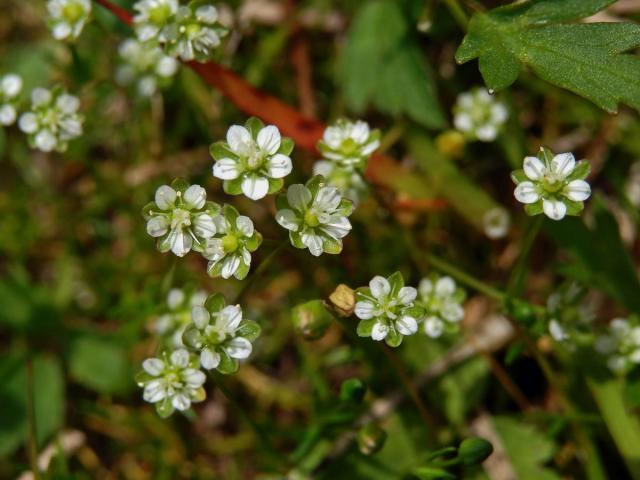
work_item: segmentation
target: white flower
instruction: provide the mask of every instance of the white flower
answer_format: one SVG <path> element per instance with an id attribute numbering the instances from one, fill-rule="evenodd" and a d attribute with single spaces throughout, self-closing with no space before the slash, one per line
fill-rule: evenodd
<path id="1" fill-rule="evenodd" d="M 356 206 L 360 201 L 367 193 L 367 186 L 359 170 L 347 167 L 343 167 L 338 164 L 328 160 L 320 160 L 315 163 L 313 167 L 313 175 L 321 175 L 326 179 L 327 185 L 338 188 L 342 196 L 351 200 Z"/>
<path id="2" fill-rule="evenodd" d="M 339 119 L 333 124 L 325 129 L 323 137 L 318 144 L 318 148 L 325 158 L 334 162 L 342 167 L 357 168 L 363 168 L 371 155 L 380 145 L 380 132 L 376 130 L 371 131 L 369 125 L 365 122 L 359 120 L 355 122 L 345 119 Z"/>
<path id="3" fill-rule="evenodd" d="M 134 4 L 133 8 L 137 12 L 133 18 L 134 28 L 139 39 L 144 42 L 153 39 L 162 42 L 167 42 L 165 30 L 168 25 L 173 21 L 178 10 L 178 0 L 140 0 Z"/>
<path id="4" fill-rule="evenodd" d="M 126 86 L 135 83 L 139 94 L 146 97 L 152 96 L 156 91 L 158 87 L 168 84 L 168 79 L 172 77 L 177 71 L 179 64 L 177 60 L 165 54 L 159 46 L 152 42 L 144 42 L 134 39 L 127 39 L 119 46 L 119 54 L 124 63 L 116 70 L 116 79 L 120 85 Z"/>
<path id="5" fill-rule="evenodd" d="M 553 339 L 558 342 L 562 342 L 569 339 L 569 335 L 562 326 L 556 319 L 552 319 L 549 323 L 548 328 L 550 334 Z"/>
<path id="6" fill-rule="evenodd" d="M 208 370 L 215 369 L 225 374 L 236 372 L 238 366 L 238 360 L 243 360 L 248 358 L 252 352 L 252 343 L 260 334 L 260 326 L 255 322 L 244 319 L 241 307 L 237 305 L 226 306 L 224 298 L 219 293 L 209 297 L 202 307 L 197 306 L 192 309 L 192 322 L 184 332 L 183 341 L 189 348 L 199 353 L 202 367 Z"/>
<path id="7" fill-rule="evenodd" d="M 195 306 L 202 306 L 207 298 L 206 292 L 199 290 L 187 295 L 184 290 L 174 288 L 169 291 L 167 298 L 167 308 L 163 314 L 157 318 L 154 324 L 154 329 L 156 333 L 167 340 L 171 347 L 178 348 L 183 347 L 182 336 L 185 329 L 191 322 L 191 309 Z"/>
<path id="8" fill-rule="evenodd" d="M 572 153 L 563 153 L 555 155 L 548 149 L 541 148 L 538 157 L 529 156 L 524 159 L 523 169 L 512 173 L 512 178 L 516 186 L 514 193 L 516 199 L 525 205 L 525 211 L 530 215 L 535 215 L 543 212 L 548 217 L 554 220 L 560 220 L 567 215 L 578 215 L 584 208 L 583 202 L 590 197 L 591 191 L 589 184 L 584 180 L 589 172 L 589 164 L 585 161 L 576 162 Z"/>
<path id="9" fill-rule="evenodd" d="M 155 201 L 146 205 L 143 211 L 143 215 L 147 221 L 147 233 L 158 240 L 158 250 L 164 253 L 170 250 L 180 258 L 185 255 L 192 249 L 201 253 L 207 240 L 213 237 L 217 232 L 215 220 L 220 211 L 220 206 L 212 202 L 206 202 L 206 192 L 200 185 L 188 185 L 184 180 L 178 179 L 171 186 L 163 185 L 158 188 L 155 195 Z"/>
<path id="10" fill-rule="evenodd" d="M 358 336 L 369 337 L 377 341 L 385 340 L 387 344 L 394 347 L 399 345 L 402 341 L 403 336 L 414 335 L 418 329 L 418 320 L 424 311 L 419 307 L 413 305 L 417 295 L 416 288 L 404 286 L 404 282 L 401 273 L 397 272 L 389 277 L 375 276 L 369 283 L 369 287 L 357 289 L 356 294 L 357 301 L 354 312 L 360 320 L 357 329 Z"/>
<path id="11" fill-rule="evenodd" d="M 623 374 L 632 367 L 640 363 L 640 323 L 637 318 L 623 319 L 625 318 L 615 318 L 610 324 L 608 333 L 599 335 L 596 339 L 594 346 L 595 350 L 607 358 L 607 364 L 613 372 Z"/>
<path id="12" fill-rule="evenodd" d="M 184 411 L 190 408 L 192 403 L 203 401 L 206 397 L 206 392 L 202 387 L 207 377 L 199 369 L 196 358 L 192 358 L 184 348 L 173 351 L 169 356 L 165 351 L 160 358 L 148 358 L 142 364 L 143 371 L 138 374 L 136 378 L 138 385 L 144 388 L 143 397 L 145 401 L 155 404 L 158 414 L 164 418 L 172 414 L 174 410 Z"/>
<path id="13" fill-rule="evenodd" d="M 281 136 L 276 126 L 264 126 L 262 122 L 253 116 L 244 126 L 234 125 L 229 128 L 226 138 L 226 142 L 218 142 L 211 145 L 210 152 L 212 156 L 216 161 L 213 167 L 213 176 L 223 180 L 225 193 L 234 195 L 243 194 L 253 200 L 261 199 L 270 193 L 274 193 L 281 189 L 284 183 L 283 179 L 292 171 L 292 162 L 289 156 L 293 148 L 293 140 Z"/>
<path id="14" fill-rule="evenodd" d="M 507 210 L 501 207 L 495 207 L 485 212 L 482 218 L 482 222 L 485 234 L 491 239 L 498 239 L 506 236 L 510 227 L 510 216 Z"/>
<path id="15" fill-rule="evenodd" d="M 65 152 L 69 141 L 80 136 L 83 130 L 82 125 L 84 118 L 77 112 L 80 106 L 79 98 L 64 92 L 61 88 L 57 87 L 52 90 L 41 88 L 34 89 L 31 94 L 32 105 L 30 111 L 22 114 L 19 120 L 19 126 L 22 131 L 27 134 L 31 146 L 45 152 L 55 151 Z"/>
<path id="16" fill-rule="evenodd" d="M 276 215 L 276 220 L 281 226 L 289 231 L 290 240 L 293 246 L 303 249 L 307 247 L 312 255 L 318 256 L 324 253 L 336 254 L 342 252 L 342 240 L 350 231 L 352 227 L 347 217 L 353 212 L 353 205 L 350 200 L 342 198 L 337 188 L 325 186 L 324 178 L 320 176 L 315 176 L 304 185 L 296 184 L 289 186 L 286 193 L 279 196 L 276 203 L 278 208 Z"/>
<path id="17" fill-rule="evenodd" d="M 431 277 L 422 279 L 418 285 L 419 298 L 416 304 L 424 309 L 424 315 L 421 319 L 425 333 L 432 338 L 440 337 L 446 331 L 456 332 L 460 322 L 464 316 L 464 310 L 463 305 L 466 295 L 462 289 L 458 288 L 455 282 L 452 278 L 447 276 L 439 277 L 433 274 Z"/>
<path id="18" fill-rule="evenodd" d="M 92 9 L 91 0 L 49 0 L 47 4 L 49 15 L 48 24 L 55 39 L 62 40 L 73 40 L 79 37 L 88 19 Z"/>
<path id="19" fill-rule="evenodd" d="M 0 78 L 0 125 L 7 126 L 12 125 L 15 121 L 17 116 L 16 103 L 17 98 L 22 88 L 22 81 L 21 77 L 15 74 L 8 74 Z"/>
<path id="20" fill-rule="evenodd" d="M 249 272 L 251 261 L 251 255 L 260 245 L 262 241 L 262 235 L 254 229 L 253 223 L 249 217 L 239 215 L 238 211 L 229 205 L 224 205 L 221 215 L 216 216 L 216 229 L 219 236 L 208 240 L 203 251 L 203 256 L 209 260 L 208 269 L 208 274 L 213 277 L 221 276 L 226 279 L 234 276 L 240 280 L 244 279 Z"/>
<path id="21" fill-rule="evenodd" d="M 174 56 L 178 56 L 185 61 L 197 60 L 202 61 L 209 60 L 214 50 L 221 44 L 221 40 L 229 31 L 218 22 L 218 12 L 215 6 L 198 2 L 192 2 L 185 6 L 178 7 L 175 18 L 165 29 L 166 45 L 167 52 Z"/>
<path id="22" fill-rule="evenodd" d="M 479 87 L 467 92 L 460 94 L 454 107 L 454 122 L 455 128 L 466 135 L 469 139 L 489 142 L 495 140 L 502 126 L 506 121 L 508 117 L 508 111 L 505 104 L 496 100 L 486 89 Z"/>

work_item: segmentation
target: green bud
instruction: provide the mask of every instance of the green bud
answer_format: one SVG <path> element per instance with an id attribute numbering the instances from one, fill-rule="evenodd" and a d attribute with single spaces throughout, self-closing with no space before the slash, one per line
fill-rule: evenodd
<path id="1" fill-rule="evenodd" d="M 458 478 L 444 469 L 437 467 L 426 466 L 418 468 L 412 473 L 421 480 L 455 480 Z"/>
<path id="2" fill-rule="evenodd" d="M 387 435 L 385 431 L 375 423 L 369 423 L 360 429 L 357 435 L 357 443 L 362 454 L 369 455 L 376 453 L 383 447 L 386 440 Z"/>
<path id="3" fill-rule="evenodd" d="M 346 379 L 341 385 L 340 392 L 340 399 L 345 402 L 353 403 L 358 404 L 362 402 L 366 393 L 367 388 L 364 382 L 357 378 Z"/>
<path id="4" fill-rule="evenodd" d="M 333 316 L 326 308 L 322 300 L 314 300 L 295 306 L 292 310 L 292 318 L 295 329 L 300 334 L 307 340 L 315 340 L 323 336 L 333 320 Z"/>
<path id="5" fill-rule="evenodd" d="M 482 438 L 472 437 L 462 441 L 458 449 L 458 458 L 462 464 L 467 466 L 476 465 L 481 463 L 492 454 L 493 448 L 490 442 Z"/>

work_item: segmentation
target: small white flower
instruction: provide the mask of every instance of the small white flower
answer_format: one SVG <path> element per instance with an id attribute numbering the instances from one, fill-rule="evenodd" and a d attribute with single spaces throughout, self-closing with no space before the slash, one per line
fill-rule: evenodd
<path id="1" fill-rule="evenodd" d="M 11 126 L 15 121 L 17 116 L 16 101 L 19 94 L 22 88 L 22 81 L 21 77 L 15 74 L 8 74 L 0 78 L 0 125 L 5 126 Z"/>
<path id="2" fill-rule="evenodd" d="M 203 61 L 209 60 L 212 54 L 221 43 L 221 38 L 227 35 L 228 30 L 219 23 L 218 12 L 215 6 L 208 4 L 202 4 L 198 2 L 191 2 L 187 5 L 178 7 L 175 18 L 164 30 L 166 41 L 165 47 L 169 54 L 180 57 L 184 61 L 190 61 L 194 60 Z"/>
<path id="3" fill-rule="evenodd" d="M 160 42 L 166 42 L 167 38 L 165 30 L 175 18 L 179 5 L 178 0 L 140 0 L 134 4 L 133 9 L 137 12 L 133 18 L 134 28 L 139 39 L 144 42 L 154 39 Z"/>
<path id="4" fill-rule="evenodd" d="M 221 214 L 216 217 L 216 229 L 219 236 L 208 240 L 203 251 L 203 256 L 209 260 L 208 269 L 208 274 L 213 277 L 221 276 L 226 279 L 234 276 L 240 280 L 244 279 L 249 272 L 251 261 L 251 255 L 260 245 L 262 241 L 262 235 L 254 229 L 253 223 L 249 217 L 239 215 L 238 211 L 229 205 L 225 205 Z"/>
<path id="5" fill-rule="evenodd" d="M 206 292 L 199 290 L 187 295 L 184 290 L 174 288 L 169 291 L 167 298 L 167 308 L 163 314 L 158 317 L 153 326 L 155 332 L 166 340 L 171 347 L 178 348 L 183 347 L 182 336 L 186 327 L 191 323 L 191 309 L 195 306 L 202 306 L 207 298 Z"/>
<path id="6" fill-rule="evenodd" d="M 325 186 L 324 178 L 320 176 L 315 176 L 304 185 L 296 184 L 289 186 L 286 193 L 279 196 L 276 203 L 278 208 L 276 215 L 276 220 L 281 226 L 289 231 L 290 240 L 293 246 L 302 249 L 307 248 L 313 256 L 319 256 L 324 253 L 336 254 L 342 252 L 342 240 L 350 231 L 352 227 L 347 217 L 353 212 L 353 205 L 350 200 L 342 198 L 337 188 Z"/>
<path id="7" fill-rule="evenodd" d="M 457 287 L 456 283 L 452 278 L 447 276 L 439 277 L 435 274 L 428 278 L 423 278 L 420 282 L 418 287 L 419 297 L 416 304 L 424 309 L 424 315 L 421 319 L 425 333 L 432 338 L 436 338 L 442 335 L 446 331 L 457 331 L 460 322 L 464 316 L 464 309 L 463 305 L 466 295 L 463 289 Z"/>
<path id="8" fill-rule="evenodd" d="M 355 122 L 345 119 L 339 119 L 333 124 L 325 129 L 323 137 L 318 144 L 318 148 L 324 157 L 342 167 L 355 168 L 363 169 L 370 155 L 380 146 L 380 133 L 377 129 L 372 131 L 367 123 L 359 120 Z"/>
<path id="9" fill-rule="evenodd" d="M 460 94 L 454 107 L 454 125 L 456 129 L 465 134 L 468 138 L 485 142 L 490 142 L 494 140 L 508 117 L 508 111 L 505 104 L 496 100 L 486 89 L 479 87 L 468 92 Z"/>
<path id="10" fill-rule="evenodd" d="M 529 156 L 524 159 L 523 169 L 512 173 L 512 178 L 516 186 L 514 193 L 515 198 L 525 205 L 525 211 L 530 215 L 536 215 L 544 212 L 546 216 L 554 220 L 560 220 L 567 215 L 578 215 L 584 208 L 583 202 L 589 198 L 591 191 L 589 184 L 584 180 L 589 172 L 589 164 L 584 160 L 577 163 L 572 153 L 563 153 L 555 155 L 548 149 L 542 148 L 537 157 Z"/>
<path id="11" fill-rule="evenodd" d="M 177 349 L 169 355 L 166 351 L 158 358 L 148 358 L 142 364 L 143 371 L 136 376 L 138 385 L 144 388 L 143 397 L 145 401 L 155 404 L 156 410 L 161 417 L 165 418 L 172 414 L 174 410 L 184 411 L 190 408 L 192 403 L 203 401 L 207 397 L 203 386 L 207 376 L 199 369 L 197 358 L 190 356 L 186 349 Z"/>
<path id="12" fill-rule="evenodd" d="M 607 358 L 607 364 L 611 370 L 616 373 L 623 374 L 635 365 L 640 364 L 640 322 L 634 317 L 629 319 L 619 318 L 614 319 L 610 324 L 608 333 L 599 335 L 596 339 L 594 345 L 595 350 Z"/>
<path id="13" fill-rule="evenodd" d="M 483 214 L 482 222 L 485 234 L 491 239 L 499 239 L 505 237 L 509 230 L 511 221 L 510 220 L 510 216 L 507 210 L 501 207 L 494 207 L 487 211 Z"/>
<path id="14" fill-rule="evenodd" d="M 403 336 L 413 335 L 418 329 L 418 320 L 422 315 L 423 309 L 413 306 L 417 293 L 416 288 L 404 286 L 404 282 L 401 273 L 397 272 L 387 278 L 376 276 L 370 281 L 368 288 L 361 288 L 356 291 L 356 303 L 354 313 L 360 320 L 357 330 L 359 336 L 369 337 L 377 341 L 385 340 L 387 344 L 394 347 L 399 345 L 402 341 Z"/>
<path id="15" fill-rule="evenodd" d="M 234 125 L 228 129 L 226 142 L 218 142 L 211 145 L 210 152 L 212 156 L 216 161 L 213 167 L 213 176 L 224 181 L 223 187 L 226 193 L 234 195 L 243 194 L 254 201 L 263 198 L 268 194 L 276 192 L 281 189 L 284 183 L 283 179 L 292 171 L 292 162 L 289 156 L 293 148 L 293 140 L 281 136 L 276 126 L 264 126 L 262 122 L 253 116 L 244 126 Z"/>
<path id="16" fill-rule="evenodd" d="M 49 15 L 48 24 L 54 37 L 58 40 L 74 40 L 78 38 L 82 31 L 90 15 L 92 7 L 91 0 L 49 0 L 47 4 Z"/>
<path id="17" fill-rule="evenodd" d="M 143 211 L 143 215 L 147 221 L 147 233 L 151 236 L 158 239 L 158 249 L 162 252 L 172 251 L 176 255 L 181 257 L 187 254 L 191 249 L 202 253 L 207 240 L 213 237 L 217 232 L 215 220 L 220 211 L 220 206 L 212 202 L 206 202 L 206 192 L 200 185 L 189 185 L 184 181 L 178 178 L 171 186 L 165 185 L 158 187 L 155 196 L 155 201 L 146 205 Z"/>
<path id="18" fill-rule="evenodd" d="M 116 79 L 118 83 L 124 86 L 130 85 L 135 83 L 139 94 L 146 97 L 152 96 L 159 86 L 167 85 L 169 80 L 177 71 L 179 64 L 177 60 L 165 54 L 159 46 L 152 42 L 144 42 L 134 39 L 127 39 L 119 46 L 119 54 L 124 63 L 116 70 Z"/>
<path id="19" fill-rule="evenodd" d="M 315 163 L 313 167 L 313 175 L 321 175 L 326 179 L 327 185 L 338 188 L 342 196 L 351 200 L 356 205 L 365 197 L 368 191 L 367 185 L 358 169 L 343 167 L 336 163 L 328 160 L 320 160 Z"/>
<path id="20" fill-rule="evenodd" d="M 225 300 L 219 293 L 208 298 L 203 307 L 197 306 L 192 309 L 192 322 L 184 332 L 183 341 L 191 349 L 199 353 L 202 367 L 208 370 L 216 369 L 222 373 L 227 374 L 235 372 L 238 367 L 238 360 L 243 360 L 248 358 L 252 352 L 252 343 L 260 334 L 260 326 L 255 322 L 244 319 L 241 307 L 237 305 L 225 305 Z"/>
<path id="21" fill-rule="evenodd" d="M 78 137 L 83 133 L 82 124 L 84 120 L 83 116 L 77 113 L 80 106 L 78 98 L 65 92 L 61 88 L 57 87 L 52 90 L 37 88 L 32 91 L 31 97 L 32 103 L 31 110 L 21 115 L 18 124 L 21 130 L 28 135 L 30 145 L 45 152 L 56 151 L 65 152 L 69 141 Z"/>

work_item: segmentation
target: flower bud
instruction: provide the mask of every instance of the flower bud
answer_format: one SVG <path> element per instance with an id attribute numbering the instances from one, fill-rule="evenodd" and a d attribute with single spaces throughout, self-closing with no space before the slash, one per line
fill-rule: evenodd
<path id="1" fill-rule="evenodd" d="M 387 435 L 385 431 L 375 423 L 369 423 L 360 429 L 357 435 L 357 443 L 362 454 L 369 455 L 376 453 L 383 447 L 386 440 Z"/>
<path id="2" fill-rule="evenodd" d="M 464 152 L 466 141 L 463 134 L 455 130 L 449 130 L 438 135 L 435 140 L 438 151 L 447 157 L 452 158 L 460 158 Z"/>
<path id="3" fill-rule="evenodd" d="M 367 388 L 364 382 L 357 378 L 346 379 L 341 385 L 340 392 L 340 399 L 345 402 L 353 403 L 358 404 L 362 402 L 366 393 Z"/>
<path id="4" fill-rule="evenodd" d="M 340 284 L 328 298 L 330 304 L 339 316 L 348 317 L 352 315 L 355 307 L 356 300 L 355 295 L 355 291 L 346 285 Z"/>
<path id="5" fill-rule="evenodd" d="M 462 464 L 467 466 L 476 465 L 481 463 L 492 454 L 493 448 L 490 442 L 482 438 L 472 437 L 462 441 L 458 449 L 458 458 Z"/>
<path id="6" fill-rule="evenodd" d="M 334 318 L 324 305 L 323 300 L 314 300 L 298 305 L 292 309 L 292 318 L 295 329 L 300 334 L 307 340 L 315 340 L 321 338 L 325 333 Z"/>

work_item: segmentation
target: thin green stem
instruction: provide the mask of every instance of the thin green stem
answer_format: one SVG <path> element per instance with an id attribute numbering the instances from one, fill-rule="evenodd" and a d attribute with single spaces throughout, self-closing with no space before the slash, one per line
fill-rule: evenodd
<path id="1" fill-rule="evenodd" d="M 454 19 L 463 30 L 466 31 L 468 26 L 469 21 L 468 17 L 466 13 L 457 0 L 444 0 L 444 1 Z"/>
<path id="2" fill-rule="evenodd" d="M 34 380 L 32 359 L 27 361 L 27 395 L 28 413 L 29 435 L 28 443 L 29 459 L 33 476 L 35 480 L 40 480 L 41 476 L 38 464 L 37 437 L 37 429 L 34 390 Z"/>
<path id="3" fill-rule="evenodd" d="M 288 244 L 288 239 L 278 244 L 264 260 L 260 264 L 249 278 L 243 285 L 239 291 L 233 303 L 240 303 L 241 301 L 255 282 L 264 274 L 274 259 L 284 247 Z"/>
<path id="4" fill-rule="evenodd" d="M 512 271 L 507 288 L 507 295 L 510 297 L 517 296 L 521 294 L 528 269 L 528 262 L 531 251 L 542 225 L 544 220 L 544 216 L 540 215 L 531 220 L 523 237 L 521 245 L 520 254 Z"/>

